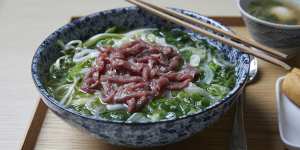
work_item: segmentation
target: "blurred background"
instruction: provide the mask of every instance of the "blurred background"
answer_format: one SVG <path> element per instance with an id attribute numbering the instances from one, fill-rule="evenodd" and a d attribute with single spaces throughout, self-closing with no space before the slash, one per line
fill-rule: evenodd
<path id="1" fill-rule="evenodd" d="M 0 76 L 0 91 L 1 95 L 0 110 L 0 149 L 18 149 L 21 143 L 31 119 L 36 105 L 38 101 L 38 93 L 33 84 L 30 73 L 30 68 L 31 60 L 35 50 L 42 41 L 51 33 L 56 29 L 64 25 L 69 21 L 71 16 L 82 16 L 102 10 L 131 5 L 122 0 L 46 0 L 0 0 Z M 236 16 L 240 15 L 234 0 L 166 0 L 162 1 L 158 0 L 152 0 L 156 2 L 160 1 L 160 4 L 167 6 L 184 8 L 195 11 L 208 16 Z"/>

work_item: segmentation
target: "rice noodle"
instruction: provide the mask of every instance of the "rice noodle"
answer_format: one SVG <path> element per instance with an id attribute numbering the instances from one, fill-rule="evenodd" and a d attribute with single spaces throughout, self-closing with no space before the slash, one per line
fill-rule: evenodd
<path id="1" fill-rule="evenodd" d="M 77 47 L 82 47 L 82 41 L 80 40 L 75 40 L 68 42 L 64 47 L 64 49 L 73 49 Z"/>
<path id="2" fill-rule="evenodd" d="M 204 64 L 202 67 L 202 68 L 204 72 L 204 78 L 200 81 L 207 84 L 210 84 L 212 81 L 214 77 L 214 73 L 209 67 L 207 64 Z"/>
<path id="3" fill-rule="evenodd" d="M 199 56 L 194 54 L 194 55 L 191 56 L 190 61 L 190 65 L 194 67 L 200 66 L 199 65 L 199 64 L 201 60 Z"/>
<path id="4" fill-rule="evenodd" d="M 82 48 L 80 52 L 76 53 L 73 57 L 73 61 L 77 63 L 84 61 L 88 59 L 95 58 L 99 55 L 99 51 L 92 49 L 88 49 Z"/>
<path id="5" fill-rule="evenodd" d="M 61 104 L 65 104 L 67 107 L 71 102 L 72 98 L 72 94 L 73 95 L 75 91 L 75 87 L 77 83 L 78 80 L 76 79 L 75 78 L 73 84 L 69 87 L 66 93 L 63 98 L 62 98 L 60 102 Z"/>
<path id="6" fill-rule="evenodd" d="M 194 84 L 195 83 L 190 82 L 188 86 L 185 88 L 184 87 L 184 91 L 188 92 L 189 93 L 198 93 L 202 95 L 209 95 L 205 90 L 201 88 Z"/>
<path id="7" fill-rule="evenodd" d="M 233 66 L 232 64 L 220 57 L 220 55 L 217 55 L 217 56 L 213 58 L 213 62 L 218 65 L 222 67 Z"/>
<path id="8" fill-rule="evenodd" d="M 139 113 L 134 113 L 125 121 L 128 122 L 147 122 L 152 121 L 143 115 L 144 114 Z"/>
<path id="9" fill-rule="evenodd" d="M 128 106 L 125 104 L 107 104 L 106 106 L 107 110 L 115 111 L 116 110 L 127 110 Z"/>

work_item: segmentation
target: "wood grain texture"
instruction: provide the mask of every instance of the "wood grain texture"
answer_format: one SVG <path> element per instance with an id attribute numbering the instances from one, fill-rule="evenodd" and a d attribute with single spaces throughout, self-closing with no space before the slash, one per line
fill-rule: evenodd
<path id="1" fill-rule="evenodd" d="M 282 76 L 287 72 L 280 68 L 263 61 L 259 60 L 259 74 L 257 78 L 257 81 L 251 84 L 246 87 L 246 97 L 245 120 L 248 142 L 249 150 L 263 150 L 267 149 L 274 150 L 282 150 L 286 148 L 281 141 L 279 136 L 276 111 L 275 98 L 275 82 L 278 77 Z M 128 148 L 113 146 L 102 141 L 94 138 L 70 126 L 55 115 L 50 111 L 48 111 L 46 118 L 38 138 L 35 149 L 38 150 L 52 149 L 59 150 L 66 150 L 70 149 L 77 150 L 111 150 L 128 149 Z M 223 118 L 204 131 L 184 141 L 172 145 L 156 148 L 151 148 L 156 150 L 171 149 L 177 150 L 181 149 L 190 150 L 194 149 L 213 150 L 224 150 L 228 149 L 231 135 L 233 115 L 233 110 L 230 110 Z M 250 36 L 244 27 L 233 27 L 232 29 L 241 35 L 248 37 Z M 299 68 L 300 64 L 299 58 L 296 58 L 290 62 L 296 64 Z"/>
<path id="2" fill-rule="evenodd" d="M 21 149 L 24 150 L 29 150 L 33 149 L 35 145 L 40 131 L 44 121 L 46 117 L 48 107 L 41 101 L 43 100 L 40 99 L 37 105 L 35 113 L 34 113 L 32 118 L 33 118 L 30 125 L 26 135 L 24 139 L 23 145 L 22 145 Z"/>
<path id="3" fill-rule="evenodd" d="M 223 25 L 230 26 L 244 26 L 245 24 L 243 20 L 242 21 L 241 17 L 237 16 L 210 16 L 210 18 L 211 18 L 218 21 L 223 23 Z"/>
<path id="4" fill-rule="evenodd" d="M 94 138 L 72 127 L 67 124 L 53 113 L 49 111 L 47 114 L 45 122 L 38 139 L 35 149 L 38 150 L 43 150 L 47 149 L 56 150 L 67 150 L 71 149 L 76 150 L 110 150 L 129 149 L 123 147 L 113 146 L 102 141 Z M 171 145 L 152 149 L 172 149 L 176 150 L 182 149 L 191 150 L 197 147 L 202 147 L 206 149 L 219 149 L 223 147 L 229 147 L 229 141 L 230 137 L 232 122 L 232 111 L 229 111 L 224 117 L 215 124 L 200 134 L 198 134 L 189 139 L 179 143 Z"/>

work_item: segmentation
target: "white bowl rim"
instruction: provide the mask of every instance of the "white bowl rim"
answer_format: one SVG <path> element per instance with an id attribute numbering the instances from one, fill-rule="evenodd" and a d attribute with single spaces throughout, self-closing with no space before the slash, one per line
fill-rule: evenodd
<path id="1" fill-rule="evenodd" d="M 281 122 L 282 118 L 281 111 L 280 112 L 281 106 L 280 102 L 281 100 L 281 94 L 282 96 L 281 87 L 282 81 L 284 80 L 285 76 L 281 76 L 283 77 L 279 77 L 276 82 L 275 89 L 277 105 L 277 110 L 278 120 L 278 124 L 280 135 L 281 140 L 288 146 L 291 147 L 295 148 L 300 149 L 300 145 L 297 145 L 288 141 L 283 135 L 283 131 Z"/>
<path id="2" fill-rule="evenodd" d="M 247 11 L 242 8 L 241 4 L 241 0 L 236 0 L 237 4 L 238 7 L 241 13 L 247 17 L 253 20 L 262 24 L 268 25 L 276 28 L 287 29 L 300 29 L 300 25 L 294 25 L 280 24 L 267 21 L 260 19 L 256 17 L 255 17 L 247 12 Z"/>

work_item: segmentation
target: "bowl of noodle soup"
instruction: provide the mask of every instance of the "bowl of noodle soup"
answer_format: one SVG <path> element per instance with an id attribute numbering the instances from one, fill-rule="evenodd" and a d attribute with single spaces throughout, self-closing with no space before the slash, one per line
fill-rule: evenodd
<path id="1" fill-rule="evenodd" d="M 165 145 L 177 142 L 187 138 L 203 130 L 220 118 L 230 108 L 242 91 L 248 78 L 249 64 L 249 55 L 212 39 L 202 36 L 191 31 L 143 11 L 135 7 L 127 7 L 98 12 L 81 18 L 60 28 L 46 38 L 44 42 L 37 49 L 32 62 L 32 74 L 33 80 L 45 103 L 53 112 L 70 124 L 96 137 L 112 144 L 130 147 L 149 147 Z M 190 11 L 179 9 L 175 10 L 206 22 L 229 32 L 229 30 L 218 22 Z"/>

